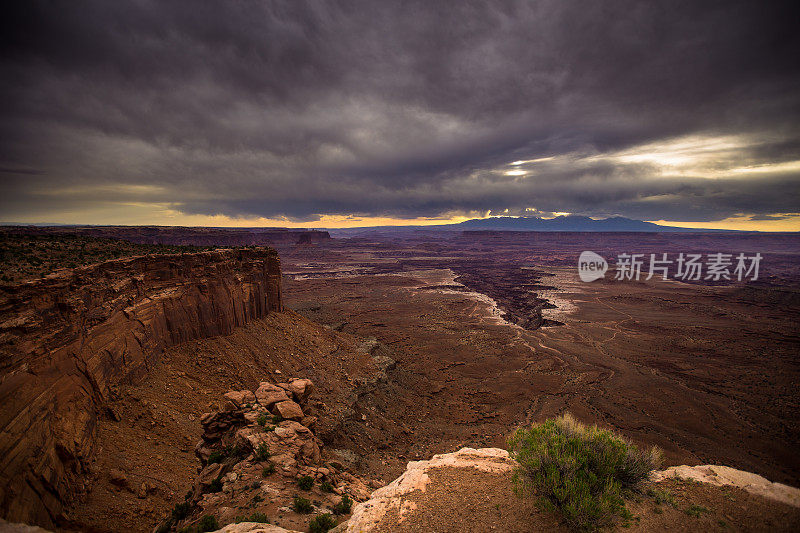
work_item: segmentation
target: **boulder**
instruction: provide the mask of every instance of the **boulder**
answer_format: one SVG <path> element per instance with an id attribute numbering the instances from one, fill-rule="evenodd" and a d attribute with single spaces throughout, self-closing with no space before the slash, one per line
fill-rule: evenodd
<path id="1" fill-rule="evenodd" d="M 304 418 L 304 414 L 299 404 L 290 400 L 285 400 L 275 404 L 272 409 L 273 414 L 279 415 L 282 419 L 299 421 Z"/>
<path id="2" fill-rule="evenodd" d="M 230 391 L 224 394 L 224 398 L 234 404 L 237 408 L 241 408 L 245 405 L 254 403 L 256 400 L 256 398 L 252 391 L 246 390 L 240 391 Z"/>
<path id="3" fill-rule="evenodd" d="M 277 386 L 267 382 L 261 382 L 259 387 L 256 391 L 255 396 L 259 404 L 267 408 L 268 408 L 279 402 L 290 400 L 285 390 Z"/>
<path id="4" fill-rule="evenodd" d="M 314 388 L 312 381 L 308 379 L 293 379 L 288 385 L 288 389 L 291 393 L 295 401 L 303 406 L 313 392 Z"/>

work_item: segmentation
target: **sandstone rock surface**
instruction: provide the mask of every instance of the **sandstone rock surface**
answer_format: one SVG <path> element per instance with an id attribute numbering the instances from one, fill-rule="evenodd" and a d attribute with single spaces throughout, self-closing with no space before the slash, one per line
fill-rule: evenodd
<path id="1" fill-rule="evenodd" d="M 682 465 L 651 473 L 651 479 L 656 482 L 675 477 L 690 479 L 719 486 L 732 486 L 740 488 L 750 493 L 787 504 L 796 507 L 800 507 L 800 489 L 779 483 L 772 482 L 759 475 L 725 466 L 715 465 L 690 466 Z"/>
<path id="2" fill-rule="evenodd" d="M 230 524 L 216 531 L 215 533 L 301 533 L 294 530 L 288 530 L 281 527 L 269 524 L 250 522 L 243 522 L 236 524 Z"/>
<path id="3" fill-rule="evenodd" d="M 255 392 L 255 396 L 260 404 L 265 407 L 269 408 L 276 403 L 288 400 L 290 400 L 285 390 L 271 383 L 265 382 L 261 382 L 259 387 Z"/>
<path id="4" fill-rule="evenodd" d="M 430 479 L 428 474 L 431 469 L 446 467 L 467 468 L 474 468 L 487 472 L 503 472 L 511 470 L 514 464 L 506 450 L 495 448 L 483 448 L 479 449 L 463 448 L 453 453 L 436 455 L 430 460 L 409 462 L 406 471 L 398 478 L 388 485 L 373 492 L 370 498 L 354 507 L 351 518 L 333 530 L 339 533 L 365 532 L 373 530 L 390 510 L 396 509 L 401 517 L 414 508 L 413 502 L 405 500 L 404 496 L 418 490 L 425 491 Z"/>
<path id="5" fill-rule="evenodd" d="M 239 408 L 246 404 L 251 404 L 256 401 L 256 397 L 252 391 L 246 390 L 241 391 L 230 391 L 224 395 L 224 398 L 234 404 L 235 408 Z"/>
<path id="6" fill-rule="evenodd" d="M 287 420 L 302 420 L 304 414 L 299 404 L 291 400 L 287 400 L 276 403 L 271 410 L 275 414 Z"/>
<path id="7" fill-rule="evenodd" d="M 0 356 L 3 360 L 0 388 L 0 515 L 12 520 L 52 527 L 65 502 L 74 498 L 93 452 L 95 424 L 116 384 L 140 381 L 166 348 L 190 340 L 228 334 L 236 327 L 281 309 L 280 266 L 276 251 L 267 249 L 239 249 L 196 253 L 126 258 L 58 272 L 41 279 L 14 286 L 4 286 L 0 292 Z"/>

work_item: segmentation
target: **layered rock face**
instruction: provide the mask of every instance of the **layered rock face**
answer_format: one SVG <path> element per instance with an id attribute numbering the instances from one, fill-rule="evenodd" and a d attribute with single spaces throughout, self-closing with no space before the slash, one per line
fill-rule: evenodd
<path id="1" fill-rule="evenodd" d="M 16 287 L 4 287 L 0 295 L 0 453 L 0 515 L 10 520 L 52 526 L 64 503 L 84 488 L 82 478 L 92 453 L 96 420 L 104 412 L 103 404 L 116 384 L 141 380 L 167 347 L 189 340 L 227 334 L 236 327 L 281 309 L 280 266 L 276 251 L 269 249 L 253 250 L 222 250 L 192 254 L 121 259 L 57 273 Z"/>

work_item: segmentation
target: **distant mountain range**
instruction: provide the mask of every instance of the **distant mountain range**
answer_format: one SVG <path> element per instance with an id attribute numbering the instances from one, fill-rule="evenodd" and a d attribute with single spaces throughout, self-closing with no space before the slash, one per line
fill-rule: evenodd
<path id="1" fill-rule="evenodd" d="M 593 219 L 586 216 L 568 215 L 547 219 L 536 217 L 498 217 L 468 220 L 458 224 L 451 224 L 446 226 L 466 230 L 500 230 L 523 231 L 574 231 L 583 232 L 587 231 L 610 232 L 676 232 L 721 231 L 719 230 L 685 228 L 669 226 L 662 226 L 654 223 L 621 217 L 614 217 L 603 219 Z"/>
<path id="2" fill-rule="evenodd" d="M 726 232 L 735 230 L 687 228 L 668 226 L 622 217 L 612 217 L 604 219 L 593 219 L 586 216 L 568 215 L 547 219 L 536 217 L 494 217 L 483 219 L 472 219 L 460 223 L 423 226 L 389 226 L 330 229 L 331 235 L 344 237 L 372 233 L 403 233 L 411 231 L 509 231 L 576 232 Z"/>

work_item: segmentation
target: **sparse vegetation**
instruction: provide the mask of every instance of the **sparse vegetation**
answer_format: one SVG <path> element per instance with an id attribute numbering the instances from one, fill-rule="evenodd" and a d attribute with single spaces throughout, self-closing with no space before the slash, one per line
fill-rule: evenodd
<path id="1" fill-rule="evenodd" d="M 220 528 L 219 524 L 216 518 L 212 515 L 207 515 L 202 517 L 198 525 L 197 529 L 198 533 L 203 533 L 208 532 L 215 531 Z"/>
<path id="2" fill-rule="evenodd" d="M 623 492 L 634 488 L 648 476 L 649 472 L 661 464 L 661 452 L 656 447 L 642 452 L 633 444 L 610 431 L 584 425 L 567 415 L 517 430 L 509 441 L 509 449 L 519 464 L 513 475 L 515 490 L 520 496 L 533 491 L 542 508 L 560 511 L 569 525 L 577 529 L 591 530 L 610 523 L 614 515 L 621 516 L 626 522 L 631 518 L 624 505 Z"/>
<path id="3" fill-rule="evenodd" d="M 337 515 L 342 515 L 350 513 L 352 506 L 352 501 L 348 494 L 344 494 L 341 499 L 339 503 L 335 504 L 332 509 L 333 513 Z"/>
<path id="4" fill-rule="evenodd" d="M 208 459 L 207 464 L 221 463 L 227 456 L 224 451 L 219 450 L 215 450 L 210 454 Z"/>
<path id="5" fill-rule="evenodd" d="M 270 432 L 275 430 L 275 425 L 268 424 L 268 422 L 274 420 L 276 417 L 266 412 L 262 412 L 257 418 L 257 424 L 265 429 L 263 430 Z"/>
<path id="6" fill-rule="evenodd" d="M 137 244 L 119 239 L 99 238 L 70 234 L 19 235 L 3 231 L 0 235 L 0 282 L 12 283 L 44 276 L 62 268 L 73 268 L 109 260 L 140 255 L 192 253 L 215 248 L 208 246 L 181 246 Z"/>
<path id="7" fill-rule="evenodd" d="M 295 496 L 292 505 L 292 509 L 296 512 L 302 514 L 308 514 L 312 512 L 313 508 L 311 501 L 305 498 L 299 496 Z"/>
<path id="8" fill-rule="evenodd" d="M 272 418 L 272 423 L 276 425 L 280 424 L 283 420 L 283 418 L 279 415 L 273 415 Z"/>
<path id="9" fill-rule="evenodd" d="M 330 493 L 334 492 L 334 488 L 332 484 L 328 481 L 323 481 L 320 485 L 320 490 L 324 492 Z"/>
<path id="10" fill-rule="evenodd" d="M 191 509 L 191 505 L 187 502 L 182 502 L 175 505 L 172 510 L 171 515 L 173 520 L 178 521 L 183 519 L 187 517 Z"/>
<path id="11" fill-rule="evenodd" d="M 309 531 L 312 533 L 325 533 L 331 529 L 336 526 L 336 522 L 334 518 L 331 514 L 325 513 L 316 516 L 309 524 Z"/>
<path id="12" fill-rule="evenodd" d="M 221 477 L 219 477 L 215 479 L 209 484 L 209 491 L 210 493 L 214 493 L 221 492 L 222 490 L 222 482 Z"/>
<path id="13" fill-rule="evenodd" d="M 685 510 L 686 514 L 693 517 L 698 518 L 704 513 L 709 512 L 707 508 L 693 503 L 690 507 Z"/>
<path id="14" fill-rule="evenodd" d="M 306 475 L 301 477 L 297 481 L 298 485 L 301 490 L 307 491 L 311 490 L 314 484 L 314 479 L 310 476 Z"/>
<path id="15" fill-rule="evenodd" d="M 261 443 L 258 447 L 256 451 L 256 460 L 261 461 L 267 461 L 271 456 L 269 449 L 269 446 L 265 443 Z"/>
<path id="16" fill-rule="evenodd" d="M 647 495 L 653 498 L 656 504 L 660 505 L 665 503 L 675 508 L 677 507 L 675 500 L 671 493 L 667 490 L 655 489 L 651 488 L 647 490 Z"/>

